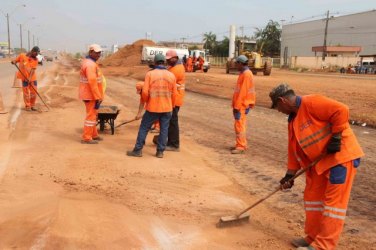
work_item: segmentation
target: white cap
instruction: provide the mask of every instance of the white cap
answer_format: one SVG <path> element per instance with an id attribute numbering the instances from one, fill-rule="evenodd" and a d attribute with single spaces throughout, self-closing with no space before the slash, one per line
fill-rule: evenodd
<path id="1" fill-rule="evenodd" d="M 96 52 L 101 52 L 102 50 L 101 46 L 97 44 L 93 44 L 89 46 L 89 51 L 93 51 L 92 50 Z"/>

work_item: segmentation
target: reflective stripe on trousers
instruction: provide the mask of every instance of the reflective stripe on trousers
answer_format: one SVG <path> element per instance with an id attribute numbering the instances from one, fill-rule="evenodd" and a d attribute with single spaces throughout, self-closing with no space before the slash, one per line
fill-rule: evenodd
<path id="1" fill-rule="evenodd" d="M 342 164 L 347 169 L 347 173 L 345 182 L 341 184 L 332 184 L 329 179 L 330 175 L 330 169 L 318 176 L 314 168 L 306 172 L 306 186 L 304 194 L 304 204 L 306 215 L 305 232 L 307 236 L 306 240 L 310 245 L 316 249 L 335 249 L 338 243 L 341 232 L 342 232 L 352 185 L 354 177 L 356 173 L 356 169 L 353 165 L 353 160 Z"/>
<path id="2" fill-rule="evenodd" d="M 246 116 L 243 109 L 242 111 L 241 109 L 241 116 L 239 120 L 234 120 L 234 126 L 236 137 L 236 143 L 235 147 L 241 149 L 247 149 L 246 129 L 246 120 L 247 122 Z"/>
<path id="3" fill-rule="evenodd" d="M 89 101 L 84 101 L 84 102 L 86 109 L 86 118 L 85 118 L 83 131 L 82 138 L 83 140 L 88 141 L 92 140 L 94 138 L 98 137 L 97 126 L 96 127 L 97 121 L 97 117 L 98 111 L 99 110 L 95 109 L 95 105 L 96 101 L 95 100 L 91 100 Z"/>

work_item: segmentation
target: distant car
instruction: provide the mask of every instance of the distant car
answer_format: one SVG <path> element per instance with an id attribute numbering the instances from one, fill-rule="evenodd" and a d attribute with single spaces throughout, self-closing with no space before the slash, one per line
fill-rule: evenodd
<path id="1" fill-rule="evenodd" d="M 5 58 L 6 57 L 4 53 L 0 52 L 0 58 Z"/>

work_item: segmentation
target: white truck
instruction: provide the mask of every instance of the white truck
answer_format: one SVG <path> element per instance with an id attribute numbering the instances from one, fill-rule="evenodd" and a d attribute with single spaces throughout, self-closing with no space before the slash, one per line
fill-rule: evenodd
<path id="1" fill-rule="evenodd" d="M 159 54 L 163 54 L 165 57 L 168 50 L 173 49 L 176 51 L 180 60 L 186 55 L 188 58 L 189 53 L 188 49 L 179 49 L 164 47 L 156 47 L 144 46 L 142 51 L 141 62 L 142 63 L 150 63 L 154 61 L 154 59 L 155 55 Z"/>
<path id="2" fill-rule="evenodd" d="M 201 50 L 193 50 L 189 51 L 188 49 L 182 49 L 163 47 L 158 47 L 144 46 L 142 50 L 141 61 L 141 63 L 152 63 L 154 60 L 155 55 L 159 54 L 163 54 L 165 57 L 168 50 L 173 49 L 177 52 L 179 58 L 182 62 L 184 55 L 187 59 L 190 56 L 198 58 L 200 56 L 204 58 L 205 60 L 203 67 L 203 72 L 207 72 L 210 67 L 210 63 L 208 61 L 206 57 L 205 51 Z"/>

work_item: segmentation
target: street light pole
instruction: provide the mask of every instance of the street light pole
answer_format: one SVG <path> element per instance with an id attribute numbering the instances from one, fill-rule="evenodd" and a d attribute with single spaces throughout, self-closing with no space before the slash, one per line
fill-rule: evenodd
<path id="1" fill-rule="evenodd" d="M 35 37 L 33 33 L 33 48 L 35 45 Z"/>
<path id="2" fill-rule="evenodd" d="M 10 35 L 9 20 L 9 14 L 8 12 L 6 16 L 7 18 L 7 24 L 8 40 L 8 57 L 10 57 L 11 51 L 11 46 Z"/>
<path id="3" fill-rule="evenodd" d="M 21 53 L 23 49 L 22 38 L 22 24 L 18 25 L 20 26 L 20 45 Z"/>
<path id="4" fill-rule="evenodd" d="M 28 30 L 28 51 L 30 51 L 30 30 Z"/>

